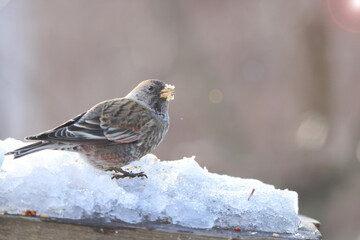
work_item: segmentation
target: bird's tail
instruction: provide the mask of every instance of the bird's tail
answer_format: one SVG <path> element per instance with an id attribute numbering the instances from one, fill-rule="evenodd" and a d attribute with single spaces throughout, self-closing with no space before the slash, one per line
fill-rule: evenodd
<path id="1" fill-rule="evenodd" d="M 7 155 L 14 155 L 14 159 L 19 158 L 28 154 L 32 153 L 46 149 L 52 149 L 50 145 L 54 144 L 53 143 L 45 141 L 39 141 L 34 143 L 23 147 L 7 153 L 4 154 Z"/>

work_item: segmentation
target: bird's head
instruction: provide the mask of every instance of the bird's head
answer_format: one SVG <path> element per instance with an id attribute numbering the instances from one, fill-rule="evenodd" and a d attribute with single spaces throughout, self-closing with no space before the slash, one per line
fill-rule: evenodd
<path id="1" fill-rule="evenodd" d="M 166 84 L 159 80 L 153 79 L 149 79 L 151 80 L 146 80 L 142 82 L 127 95 L 126 98 L 133 99 L 158 112 L 163 113 L 167 112 L 168 106 L 168 102 L 174 99 L 175 89 L 174 85 Z"/>

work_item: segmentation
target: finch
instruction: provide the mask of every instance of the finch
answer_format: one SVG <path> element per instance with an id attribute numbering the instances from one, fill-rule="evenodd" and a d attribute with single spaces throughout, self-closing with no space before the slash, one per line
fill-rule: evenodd
<path id="1" fill-rule="evenodd" d="M 26 137 L 25 140 L 37 141 L 34 143 L 7 153 L 4 155 L 14 155 L 14 158 L 19 158 L 28 154 L 47 149 L 71 151 L 76 152 L 84 156 L 87 162 L 99 169 L 107 171 L 115 171 L 112 178 L 137 177 L 147 177 L 143 172 L 135 173 L 125 171 L 121 167 L 131 162 L 140 158 L 155 149 L 161 142 L 168 131 L 169 123 L 169 101 L 174 99 L 175 87 L 159 80 L 151 79 L 142 82 L 125 97 L 113 99 L 101 102 L 70 120 L 55 128 L 32 136 Z"/>

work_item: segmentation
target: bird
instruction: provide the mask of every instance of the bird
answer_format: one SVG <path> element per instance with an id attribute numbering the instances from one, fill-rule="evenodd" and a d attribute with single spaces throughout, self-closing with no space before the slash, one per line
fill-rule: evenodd
<path id="1" fill-rule="evenodd" d="M 96 168 L 106 171 L 113 171 L 112 179 L 140 177 L 148 177 L 144 172 L 134 173 L 123 170 L 122 167 L 138 159 L 154 150 L 161 142 L 168 131 L 169 125 L 169 102 L 174 99 L 175 90 L 175 86 L 168 84 L 156 79 L 149 79 L 142 82 L 123 98 L 117 98 L 104 101 L 97 104 L 88 110 L 80 114 L 57 127 L 47 131 L 31 136 L 26 137 L 25 140 L 32 141 L 36 141 L 31 144 L 6 153 L 5 155 L 13 155 L 14 159 L 46 149 L 71 151 L 79 153 L 88 163 Z"/>

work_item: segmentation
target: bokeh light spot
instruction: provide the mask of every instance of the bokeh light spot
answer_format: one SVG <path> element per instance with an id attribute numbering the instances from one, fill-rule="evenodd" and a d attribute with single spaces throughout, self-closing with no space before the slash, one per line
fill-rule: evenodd
<path id="1" fill-rule="evenodd" d="M 333 22 L 338 26 L 344 30 L 349 32 L 356 33 L 360 33 L 360 0 L 327 0 L 328 10 L 330 16 Z"/>
<path id="2" fill-rule="evenodd" d="M 218 103 L 222 102 L 223 98 L 223 92 L 218 89 L 214 89 L 210 91 L 208 95 L 209 101 L 213 103 Z"/>
<path id="3" fill-rule="evenodd" d="M 296 140 L 298 147 L 306 149 L 317 149 L 322 148 L 326 140 L 328 133 L 328 125 L 326 120 L 324 116 L 320 113 L 311 111 L 306 113 L 301 123 L 297 130 L 296 136 Z"/>
<path id="4" fill-rule="evenodd" d="M 352 7 L 357 10 L 360 10 L 360 0 L 352 0 L 351 3 Z"/>

